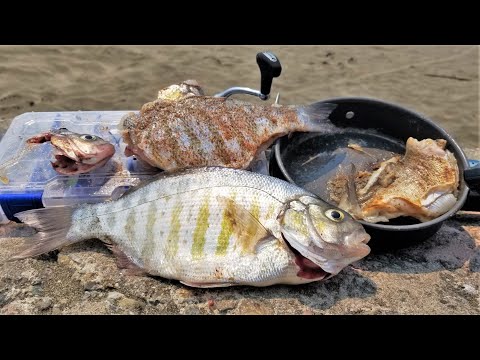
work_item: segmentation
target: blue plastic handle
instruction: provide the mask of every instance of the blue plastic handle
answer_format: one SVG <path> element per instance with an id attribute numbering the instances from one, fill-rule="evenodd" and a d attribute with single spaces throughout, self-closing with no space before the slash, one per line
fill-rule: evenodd
<path id="1" fill-rule="evenodd" d="M 470 167 L 475 167 L 479 165 L 480 165 L 480 161 L 478 160 L 469 159 L 468 162 Z"/>
<path id="2" fill-rule="evenodd" d="M 44 191 L 34 191 L 36 192 L 16 193 L 12 193 L 0 194 L 0 204 L 5 214 L 9 220 L 17 222 L 21 222 L 13 215 L 19 212 L 34 209 L 43 208 L 42 197 Z"/>

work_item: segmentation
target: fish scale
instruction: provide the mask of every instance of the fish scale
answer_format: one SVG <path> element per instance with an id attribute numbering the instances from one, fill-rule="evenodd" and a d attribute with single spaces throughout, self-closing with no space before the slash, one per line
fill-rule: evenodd
<path id="1" fill-rule="evenodd" d="M 218 245 L 218 236 L 221 231 L 220 227 L 216 225 L 215 219 L 223 212 L 223 208 L 214 205 L 210 202 L 208 206 L 210 210 L 209 219 L 203 219 L 199 216 L 200 210 L 192 216 L 191 222 L 183 221 L 186 217 L 185 210 L 196 205 L 197 201 L 191 199 L 191 194 L 185 193 L 180 196 L 178 200 L 184 204 L 178 215 L 178 221 L 182 224 L 177 230 L 172 224 L 172 219 L 175 219 L 177 204 L 173 205 L 165 201 L 159 201 L 154 208 L 161 207 L 165 207 L 167 213 L 171 213 L 171 218 L 159 219 L 153 224 L 153 231 L 158 234 L 163 229 L 165 236 L 158 239 L 155 251 L 157 255 L 153 261 L 156 265 L 170 269 L 174 264 L 178 267 L 185 269 L 189 268 L 193 262 L 205 256 L 209 257 L 216 256 L 215 251 Z M 147 237 L 143 232 L 146 227 L 140 219 L 148 219 L 152 206 L 144 204 L 137 207 L 136 223 L 135 228 L 137 232 L 134 237 L 139 239 Z M 125 246 L 129 246 L 131 242 L 129 237 L 126 243 L 122 243 L 124 240 L 124 233 L 109 229 L 108 232 L 115 241 Z M 138 248 L 128 249 L 134 253 L 132 257 L 148 259 L 154 254 L 142 251 L 144 248 Z M 191 236 L 197 232 L 201 233 L 197 236 L 202 239 L 198 244 L 198 252 L 196 257 L 193 249 L 195 248 L 195 236 Z M 208 191 L 201 191 L 197 194 L 203 203 L 208 196 Z M 230 235 L 226 255 L 232 252 L 233 247 L 232 237 Z M 197 231 L 199 224 L 203 224 L 207 226 L 206 232 Z M 131 208 L 124 213 L 136 213 Z M 178 246 L 178 253 L 171 248 Z M 202 269 L 210 273 L 215 270 Z M 156 251 L 158 246 L 162 250 Z M 130 215 L 127 214 L 127 222 Z M 157 275 L 167 275 L 161 273 Z M 204 262 L 201 266 L 205 267 Z M 212 264 L 214 268 L 216 264 Z"/>
<path id="2" fill-rule="evenodd" d="M 225 209 L 223 204 L 218 205 L 217 197 L 222 197 L 233 200 L 239 205 L 249 209 L 259 222 L 267 221 L 260 214 L 267 214 L 267 209 L 272 206 L 280 209 L 282 203 L 274 198 L 267 202 L 260 204 L 259 197 L 265 194 L 263 190 L 253 189 L 248 186 L 240 187 L 234 193 L 227 186 L 208 187 L 201 185 L 186 192 L 187 187 L 191 186 L 190 182 L 180 181 L 170 186 L 166 185 L 167 192 L 154 194 L 150 191 L 134 198 L 127 197 L 119 199 L 113 208 L 118 223 L 127 225 L 120 228 L 108 219 L 111 213 L 105 209 L 108 205 L 98 206 L 97 215 L 100 219 L 103 232 L 113 239 L 127 253 L 131 252 L 131 258 L 144 259 L 139 265 L 144 266 L 151 264 L 152 268 L 163 267 L 165 272 L 155 274 L 166 277 L 171 276 L 172 268 L 188 271 L 196 260 L 208 257 L 208 261 L 204 261 L 193 271 L 203 279 L 215 273 L 225 261 L 216 259 L 226 257 L 228 262 L 236 262 L 242 255 L 242 248 L 236 243 L 237 239 L 234 234 L 230 234 L 226 240 L 226 251 L 219 255 L 216 250 L 219 245 L 220 235 L 222 231 L 221 220 Z M 164 237 L 157 237 L 155 246 L 151 247 L 154 253 L 145 252 L 143 248 L 148 236 L 146 231 L 150 211 L 156 211 L 163 208 L 168 216 L 162 217 L 157 217 L 152 226 L 153 233 L 158 234 L 163 231 Z M 178 204 L 182 204 L 178 217 L 179 228 L 172 226 Z M 197 204 L 206 204 L 209 212 L 207 219 L 200 216 L 202 207 Z M 180 192 L 174 202 L 167 196 L 175 192 Z M 199 226 L 205 226 L 205 231 L 199 230 Z M 174 246 L 178 246 L 178 251 L 172 251 Z M 190 211 L 190 220 L 186 221 L 188 216 Z"/>

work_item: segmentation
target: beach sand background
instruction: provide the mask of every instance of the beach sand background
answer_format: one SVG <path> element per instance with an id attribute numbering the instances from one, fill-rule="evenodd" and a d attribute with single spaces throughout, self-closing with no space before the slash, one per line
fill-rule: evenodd
<path id="1" fill-rule="evenodd" d="M 359 96 L 372 97 L 400 104 L 426 115 L 447 129 L 462 146 L 475 147 L 479 145 L 479 93 L 478 89 L 479 51 L 478 46 L 265 46 L 0 46 L 0 133 L 4 133 L 14 117 L 28 111 L 105 110 L 137 110 L 143 104 L 156 98 L 157 91 L 161 88 L 186 79 L 197 79 L 208 94 L 214 94 L 232 86 L 259 88 L 260 76 L 255 57 L 257 52 L 269 50 L 278 55 L 283 67 L 281 76 L 273 80 L 272 95 L 280 91 L 282 104 L 306 104 L 326 98 L 342 96 Z M 248 95 L 250 101 L 260 101 Z"/>
<path id="2" fill-rule="evenodd" d="M 158 89 L 186 79 L 197 79 L 210 95 L 232 86 L 259 87 L 260 78 L 255 56 L 258 51 L 271 50 L 278 56 L 283 66 L 282 75 L 273 82 L 272 95 L 280 91 L 282 104 L 306 104 L 326 98 L 342 96 L 366 96 L 397 103 L 424 114 L 446 128 L 467 151 L 468 157 L 480 159 L 479 136 L 478 46 L 5 46 L 0 48 L 0 134 L 4 133 L 14 117 L 29 111 L 103 110 L 136 110 L 156 97 Z M 275 286 L 267 288 L 248 288 L 192 289 L 173 281 L 157 278 L 128 276 L 119 272 L 112 255 L 99 241 L 92 240 L 62 249 L 59 253 L 13 262 L 5 262 L 34 231 L 16 223 L 0 226 L 0 314 L 476 314 L 480 314 L 480 212 L 458 214 L 446 223 L 434 237 L 417 245 L 383 253 L 374 252 L 328 281 L 301 286 Z M 249 101 L 260 101 L 246 96 Z"/>

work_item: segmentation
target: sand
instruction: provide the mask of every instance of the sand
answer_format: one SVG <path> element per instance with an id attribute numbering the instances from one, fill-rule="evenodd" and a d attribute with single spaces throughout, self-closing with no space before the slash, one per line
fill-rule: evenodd
<path id="1" fill-rule="evenodd" d="M 189 78 L 197 79 L 211 95 L 233 85 L 259 88 L 259 74 L 254 55 L 266 49 L 273 51 L 283 63 L 283 73 L 273 84 L 273 95 L 280 91 L 282 104 L 305 104 L 330 97 L 347 96 L 373 97 L 400 104 L 426 115 L 447 129 L 472 158 L 480 158 L 479 137 L 478 46 L 152 46 L 0 46 L 0 134 L 3 134 L 14 117 L 28 111 L 95 110 L 132 110 L 155 98 L 158 88 Z M 445 224 L 436 236 L 417 245 L 384 253 L 373 253 L 328 281 L 302 286 L 277 286 L 259 289 L 254 288 L 192 289 L 164 279 L 126 276 L 119 271 L 110 252 L 98 241 L 88 241 L 47 256 L 8 263 L 2 263 L 17 250 L 24 238 L 32 235 L 32 230 L 20 224 L 0 225 L 0 314 L 480 314 L 480 213 L 460 213 Z"/>
<path id="2" fill-rule="evenodd" d="M 159 88 L 190 78 L 198 80 L 209 94 L 214 94 L 232 86 L 246 86 L 259 89 L 260 78 L 255 56 L 258 51 L 271 50 L 278 56 L 283 66 L 282 75 L 273 81 L 272 94 L 280 92 L 282 104 L 305 104 L 327 98 L 342 96 L 358 96 L 373 97 L 400 104 L 426 115 L 447 129 L 463 147 L 477 147 L 479 142 L 478 46 L 473 46 L 1 46 L 0 51 L 0 133 L 4 133 L 13 117 L 28 111 L 97 110 L 126 110 L 137 109 L 146 102 L 154 99 Z M 253 97 L 245 98 L 254 101 Z"/>

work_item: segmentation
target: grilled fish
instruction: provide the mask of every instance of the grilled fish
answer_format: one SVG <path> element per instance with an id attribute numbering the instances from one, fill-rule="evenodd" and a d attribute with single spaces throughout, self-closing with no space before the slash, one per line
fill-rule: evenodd
<path id="1" fill-rule="evenodd" d="M 361 225 L 341 210 L 330 205 L 303 189 L 279 179 L 243 170 L 215 167 L 188 169 L 171 175 L 163 173 L 114 201 L 96 204 L 84 204 L 77 208 L 55 207 L 26 211 L 14 215 L 25 223 L 39 229 L 38 233 L 14 259 L 19 259 L 38 255 L 88 238 L 97 238 L 106 242 L 118 259 L 117 264 L 133 273 L 143 273 L 178 280 L 191 287 L 219 287 L 237 285 L 266 286 L 276 284 L 301 284 L 324 279 L 333 276 L 350 263 L 366 256 L 370 250 L 366 244 L 370 238 Z"/>
<path id="2" fill-rule="evenodd" d="M 248 168 L 256 158 L 278 138 L 291 132 L 322 131 L 333 126 L 327 119 L 336 104 L 317 103 L 307 106 L 276 106 L 259 105 L 237 100 L 196 95 L 201 93 L 198 88 L 184 83 L 184 90 L 161 90 L 157 100 L 143 105 L 139 114 L 131 113 L 122 118 L 120 126 L 123 130 L 123 138 L 127 146 L 125 153 L 128 156 L 135 155 L 153 166 L 170 171 L 193 167 L 208 166 L 222 166 L 243 169 Z"/>

